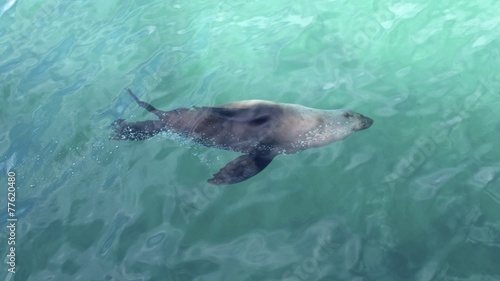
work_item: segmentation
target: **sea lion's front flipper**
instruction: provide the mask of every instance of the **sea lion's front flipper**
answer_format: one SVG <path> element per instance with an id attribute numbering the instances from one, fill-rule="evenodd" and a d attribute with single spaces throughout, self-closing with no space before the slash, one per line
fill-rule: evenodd
<path id="1" fill-rule="evenodd" d="M 238 183 L 248 179 L 254 176 L 264 169 L 272 160 L 276 155 L 274 154 L 262 154 L 252 153 L 250 154 L 241 155 L 227 164 L 215 174 L 212 178 L 208 180 L 209 183 L 217 185 L 221 185 Z"/>

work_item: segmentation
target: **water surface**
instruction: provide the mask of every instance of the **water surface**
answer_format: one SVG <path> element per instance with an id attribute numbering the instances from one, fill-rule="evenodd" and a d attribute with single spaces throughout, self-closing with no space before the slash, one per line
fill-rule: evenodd
<path id="1" fill-rule="evenodd" d="M 0 170 L 4 176 L 9 169 L 16 172 L 17 193 L 16 274 L 9 274 L 5 263 L 0 270 L 2 280 L 431 280 L 500 280 L 500 153 L 497 147 L 500 133 L 500 52 L 500 4 L 496 1 L 309 1 L 151 1 L 145 3 L 108 0 L 102 2 L 19 0 L 0 16 L 0 124 Z M 246 99 L 264 99 L 324 109 L 349 108 L 375 119 L 374 125 L 344 141 L 293 155 L 279 156 L 262 173 L 243 183 L 225 187 L 208 186 L 206 179 L 239 154 L 204 147 L 165 134 L 143 142 L 118 142 L 109 140 L 111 122 L 118 118 L 137 120 L 153 118 L 125 94 L 124 87 L 131 87 L 141 98 L 162 109 L 211 105 Z M 1 196 L 1 257 L 7 256 L 6 197 Z M 7 177 L 1 176 L 1 195 L 7 192 Z"/>

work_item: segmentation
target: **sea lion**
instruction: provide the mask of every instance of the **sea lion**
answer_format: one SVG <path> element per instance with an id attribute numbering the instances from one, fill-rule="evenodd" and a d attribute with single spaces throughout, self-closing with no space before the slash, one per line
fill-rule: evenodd
<path id="1" fill-rule="evenodd" d="M 194 107 L 193 109 L 181 108 L 169 111 L 162 111 L 139 99 L 130 89 L 126 89 L 135 101 L 142 107 L 156 115 L 160 119 L 135 122 L 127 122 L 123 119 L 119 119 L 113 122 L 114 134 L 110 139 L 119 140 L 142 140 L 147 139 L 163 131 L 170 131 L 189 138 L 208 147 L 212 147 L 244 153 L 227 164 L 209 179 L 209 183 L 218 185 L 238 183 L 248 179 L 261 171 L 279 154 L 292 154 L 310 148 L 323 146 L 336 141 L 342 140 L 357 131 L 369 128 L 374 120 L 349 110 L 320 110 L 294 104 L 289 104 L 260 100 L 251 100 L 234 102 L 214 107 Z"/>

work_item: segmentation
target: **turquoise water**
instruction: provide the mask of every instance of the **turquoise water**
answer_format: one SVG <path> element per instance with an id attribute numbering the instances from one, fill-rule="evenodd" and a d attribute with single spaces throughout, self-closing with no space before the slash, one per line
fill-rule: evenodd
<path id="1" fill-rule="evenodd" d="M 0 279 L 5 280 L 481 280 L 500 280 L 500 111 L 500 22 L 498 1 L 286 1 L 150 1 L 146 5 L 135 1 L 61 1 L 19 0 L 0 16 L 0 123 L 0 178 L 1 258 L 8 261 L 7 171 L 16 172 L 16 274 L 8 273 L 9 264 L 0 264 Z M 237 100 L 262 99 L 299 104 L 320 109 L 349 108 L 375 119 L 374 126 L 343 141 L 293 155 L 279 156 L 260 174 L 243 183 L 222 187 L 209 186 L 205 180 L 239 154 L 205 147 L 165 134 L 143 142 L 109 141 L 110 123 L 117 118 L 136 120 L 153 118 L 124 93 L 125 86 L 134 90 L 141 98 L 162 109 L 219 104 Z"/>

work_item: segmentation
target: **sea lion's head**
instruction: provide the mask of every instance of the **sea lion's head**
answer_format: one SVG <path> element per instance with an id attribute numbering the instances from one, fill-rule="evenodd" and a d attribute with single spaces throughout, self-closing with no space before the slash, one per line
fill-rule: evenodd
<path id="1" fill-rule="evenodd" d="M 366 129 L 370 127 L 373 123 L 373 119 L 367 117 L 353 111 L 349 110 L 345 110 L 341 112 L 341 120 L 340 122 L 344 123 L 344 125 L 351 129 L 354 132 Z"/>
<path id="2" fill-rule="evenodd" d="M 309 117 L 300 120 L 307 120 L 307 122 L 292 122 L 289 127 L 302 129 L 307 128 L 306 132 L 294 137 L 300 145 L 301 150 L 312 147 L 318 147 L 337 141 L 344 139 L 356 132 L 362 130 L 369 128 L 373 124 L 373 120 L 354 111 L 342 109 L 332 110 L 324 110 L 308 109 L 307 111 L 303 110 L 301 115 Z"/>

